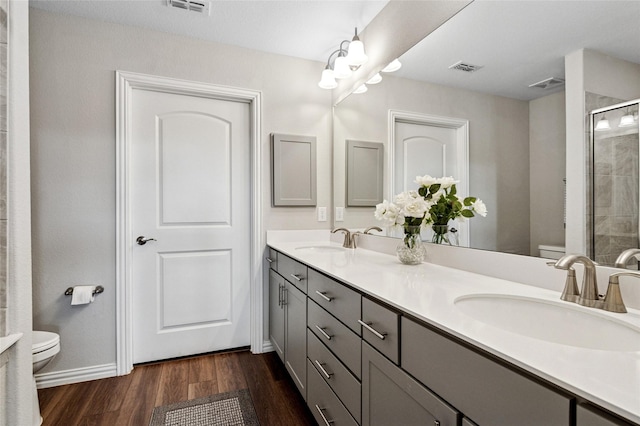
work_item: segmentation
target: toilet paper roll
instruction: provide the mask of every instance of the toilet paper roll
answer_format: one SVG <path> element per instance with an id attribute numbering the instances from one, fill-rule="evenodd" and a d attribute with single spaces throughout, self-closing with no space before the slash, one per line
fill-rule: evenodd
<path id="1" fill-rule="evenodd" d="M 88 304 L 94 301 L 95 296 L 94 293 L 97 286 L 74 286 L 72 296 L 71 305 L 77 305 Z"/>

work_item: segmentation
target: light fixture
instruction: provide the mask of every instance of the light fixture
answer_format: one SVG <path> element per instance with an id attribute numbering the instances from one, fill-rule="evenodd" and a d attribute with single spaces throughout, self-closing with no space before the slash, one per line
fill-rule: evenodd
<path id="1" fill-rule="evenodd" d="M 351 42 L 349 43 L 348 50 L 347 60 L 349 64 L 357 68 L 367 62 L 368 58 L 364 50 L 364 46 L 363 42 L 359 38 L 357 32 L 357 26 L 355 29 L 355 34 Z"/>
<path id="2" fill-rule="evenodd" d="M 634 119 L 634 115 L 630 112 L 628 108 L 627 109 L 626 113 L 623 117 L 622 115 L 619 125 L 619 127 L 629 127 L 634 125 L 635 124 Z"/>
<path id="3" fill-rule="evenodd" d="M 367 81 L 366 84 L 377 84 L 381 82 L 382 80 L 382 76 L 379 74 L 381 73 L 377 73 Z"/>
<path id="4" fill-rule="evenodd" d="M 334 77 L 338 79 L 348 78 L 352 75 L 352 71 L 347 60 L 347 56 L 344 56 L 344 51 L 341 50 L 334 62 Z"/>
<path id="5" fill-rule="evenodd" d="M 361 94 L 367 92 L 368 88 L 367 88 L 366 84 L 361 84 L 357 89 L 352 92 L 355 94 Z"/>
<path id="6" fill-rule="evenodd" d="M 323 69 L 321 80 L 318 84 L 319 87 L 323 89 L 332 89 L 337 87 L 337 83 L 334 76 L 334 72 L 328 63 L 324 71 Z"/>
<path id="7" fill-rule="evenodd" d="M 364 46 L 358 36 L 356 27 L 354 36 L 351 41 L 343 40 L 340 44 L 338 49 L 332 52 L 329 56 L 325 69 L 322 74 L 321 81 L 317 84 L 324 89 L 332 89 L 338 86 L 335 79 L 342 79 L 350 77 L 352 73 L 368 60 L 368 58 L 364 51 Z"/>
<path id="8" fill-rule="evenodd" d="M 394 72 L 400 69 L 402 65 L 400 61 L 396 58 L 384 68 L 380 71 L 387 73 L 390 72 Z"/>
<path id="9" fill-rule="evenodd" d="M 602 116 L 602 117 L 597 123 L 594 130 L 597 131 L 603 131 L 608 130 L 611 128 L 608 120 L 607 120 L 605 115 Z"/>

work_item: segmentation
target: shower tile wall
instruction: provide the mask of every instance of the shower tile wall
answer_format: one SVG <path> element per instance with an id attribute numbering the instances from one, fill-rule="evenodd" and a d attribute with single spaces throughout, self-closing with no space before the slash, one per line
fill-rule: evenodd
<path id="1" fill-rule="evenodd" d="M 631 134 L 609 137 L 596 137 L 594 144 L 594 152 L 596 160 L 594 169 L 595 185 L 594 197 L 595 231 L 594 240 L 596 252 L 596 262 L 606 265 L 612 265 L 620 253 L 626 249 L 638 246 L 638 157 L 638 134 Z"/>
<path id="2" fill-rule="evenodd" d="M 6 324 L 8 304 L 7 285 L 7 172 L 7 85 L 7 0 L 2 0 L 0 3 L 0 335 L 4 335 L 8 332 Z"/>

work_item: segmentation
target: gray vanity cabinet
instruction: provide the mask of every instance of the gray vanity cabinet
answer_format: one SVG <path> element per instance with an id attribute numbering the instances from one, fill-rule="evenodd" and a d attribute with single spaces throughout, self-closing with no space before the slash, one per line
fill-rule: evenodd
<path id="1" fill-rule="evenodd" d="M 285 280 L 284 302 L 285 308 L 285 366 L 305 400 L 307 395 L 306 390 L 307 371 L 306 366 L 307 349 L 306 342 L 306 295 L 296 287 Z"/>
<path id="2" fill-rule="evenodd" d="M 405 426 L 424 425 L 458 426 L 462 415 L 427 389 L 394 364 L 388 360 L 364 341 L 362 347 L 362 426 L 376 426 L 401 425 Z"/>
<path id="3" fill-rule="evenodd" d="M 283 293 L 285 286 L 285 280 L 276 272 L 272 269 L 269 270 L 269 334 L 270 340 L 276 352 L 284 363 L 285 321 L 285 308 L 283 304 Z"/>
<path id="4" fill-rule="evenodd" d="M 396 364 L 399 364 L 399 333 L 400 315 L 369 299 L 363 297 L 362 302 L 362 317 L 363 339 Z"/>
<path id="5" fill-rule="evenodd" d="M 271 251 L 267 258 L 271 260 L 269 274 L 269 336 L 275 350 L 283 361 L 285 366 L 302 395 L 306 400 L 307 376 L 306 363 L 307 351 L 306 338 L 307 306 L 306 288 L 307 266 L 281 254 Z"/>
<path id="6" fill-rule="evenodd" d="M 401 324 L 401 365 L 406 371 L 465 415 L 479 425 L 564 426 L 571 424 L 572 398 L 534 381 L 489 358 L 458 343 L 418 323 L 403 317 Z"/>
<path id="7" fill-rule="evenodd" d="M 336 395 L 322 378 L 314 366 L 308 360 L 309 382 L 309 389 L 307 403 L 318 425 L 323 426 L 358 426 L 358 424 L 349 413 Z"/>
<path id="8" fill-rule="evenodd" d="M 586 404 L 578 404 L 576 410 L 576 426 L 630 426 L 633 424 L 612 416 L 596 408 Z"/>

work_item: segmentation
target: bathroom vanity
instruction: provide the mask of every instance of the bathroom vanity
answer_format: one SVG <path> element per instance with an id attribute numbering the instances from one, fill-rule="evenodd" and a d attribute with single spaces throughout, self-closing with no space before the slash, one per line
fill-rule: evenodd
<path id="1" fill-rule="evenodd" d="M 428 263 L 415 266 L 401 265 L 394 256 L 363 249 L 346 249 L 331 243 L 269 241 L 270 335 L 272 343 L 319 424 L 324 425 L 574 425 L 578 426 L 640 424 L 640 352 L 633 344 L 612 350 L 586 347 L 581 340 L 567 344 L 518 334 L 470 316 L 465 300 L 475 303 L 482 298 L 514 297 L 515 315 L 522 311 L 517 300 L 536 300 L 552 306 L 559 295 L 552 291 Z M 640 317 L 634 309 L 623 321 L 633 329 L 640 329 Z M 597 314 L 618 322 L 614 313 Z"/>

